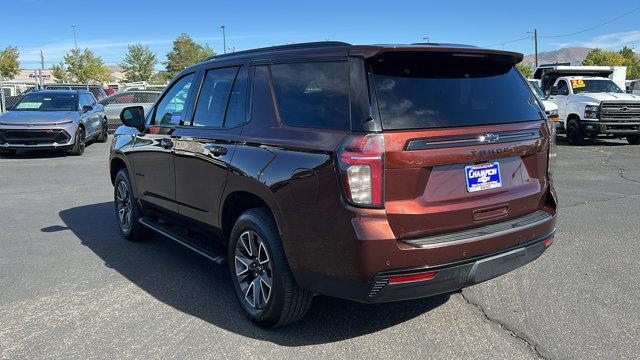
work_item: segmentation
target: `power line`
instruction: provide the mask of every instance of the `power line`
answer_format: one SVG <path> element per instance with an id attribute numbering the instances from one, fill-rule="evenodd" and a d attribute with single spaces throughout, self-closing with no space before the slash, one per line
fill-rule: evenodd
<path id="1" fill-rule="evenodd" d="M 540 37 L 543 38 L 557 38 L 570 36 L 579 34 L 593 30 L 602 27 L 620 19 L 621 19 L 639 10 L 640 10 L 640 6 L 620 16 L 600 24 L 589 28 L 574 32 L 565 34 L 558 35 L 542 36 Z"/>
<path id="2" fill-rule="evenodd" d="M 532 36 L 526 36 L 526 37 L 510 40 L 497 43 L 483 46 L 484 47 L 489 47 L 498 45 L 502 45 L 515 42 L 526 40 L 532 38 Z"/>
<path id="3" fill-rule="evenodd" d="M 602 27 L 627 16 L 639 10 L 640 10 L 640 7 L 637 7 L 622 15 L 595 26 L 589 28 L 574 32 L 565 34 L 544 36 L 539 36 L 539 38 L 557 38 L 570 36 L 579 34 L 593 30 Z M 526 40 L 531 38 L 531 36 L 526 36 L 528 37 L 519 38 L 493 44 L 482 46 L 485 47 L 490 47 L 499 45 L 503 45 L 520 41 Z"/>

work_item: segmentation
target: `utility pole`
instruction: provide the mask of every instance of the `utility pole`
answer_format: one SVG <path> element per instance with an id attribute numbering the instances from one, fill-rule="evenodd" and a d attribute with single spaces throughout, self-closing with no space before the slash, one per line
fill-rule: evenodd
<path id="1" fill-rule="evenodd" d="M 535 57 L 535 67 L 537 70 L 538 64 L 538 36 L 537 29 L 534 29 L 534 39 Z"/>
<path id="2" fill-rule="evenodd" d="M 44 58 L 43 51 L 41 48 L 40 52 L 41 68 L 41 70 L 44 70 Z"/>
<path id="3" fill-rule="evenodd" d="M 430 38 L 428 37 L 422 37 L 422 40 L 426 42 L 427 43 L 431 42 L 430 41 Z"/>
<path id="4" fill-rule="evenodd" d="M 76 29 L 76 25 L 72 25 L 74 40 L 74 45 L 76 50 L 78 50 L 77 42 Z"/>
<path id="5" fill-rule="evenodd" d="M 226 49 L 227 51 L 226 45 L 226 41 L 225 26 L 223 25 L 221 26 L 223 41 L 223 53 L 226 54 Z"/>

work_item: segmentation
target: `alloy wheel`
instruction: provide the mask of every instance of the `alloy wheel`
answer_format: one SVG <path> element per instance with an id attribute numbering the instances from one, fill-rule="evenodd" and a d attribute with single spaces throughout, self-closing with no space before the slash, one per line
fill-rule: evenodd
<path id="1" fill-rule="evenodd" d="M 128 187 L 124 181 L 120 181 L 118 184 L 116 194 L 117 210 L 118 218 L 120 225 L 124 231 L 128 231 L 131 229 L 132 221 L 132 205 L 130 193 Z"/>
<path id="2" fill-rule="evenodd" d="M 271 297 L 272 279 L 271 257 L 263 239 L 255 232 L 251 230 L 247 230 L 241 234 L 236 244 L 235 253 L 235 267 L 236 277 L 245 300 L 253 309 L 262 309 L 266 307 Z"/>

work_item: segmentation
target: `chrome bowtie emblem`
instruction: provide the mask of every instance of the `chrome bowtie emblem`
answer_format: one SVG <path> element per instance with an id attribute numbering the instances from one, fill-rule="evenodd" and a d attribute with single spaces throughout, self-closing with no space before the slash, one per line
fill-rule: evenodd
<path id="1" fill-rule="evenodd" d="M 494 143 L 498 141 L 499 139 L 499 135 L 493 134 L 484 134 L 486 135 L 481 135 L 479 138 L 480 142 L 487 143 Z"/>
<path id="2" fill-rule="evenodd" d="M 630 110 L 629 108 L 625 106 L 625 107 L 620 108 L 619 110 L 623 112 L 626 112 Z"/>

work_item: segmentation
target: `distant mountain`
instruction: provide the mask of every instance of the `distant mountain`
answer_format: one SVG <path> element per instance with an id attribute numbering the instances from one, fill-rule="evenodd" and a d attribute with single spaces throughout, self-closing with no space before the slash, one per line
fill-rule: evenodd
<path id="1" fill-rule="evenodd" d="M 592 48 L 582 47 L 572 47 L 568 48 L 564 48 L 553 51 L 541 52 L 538 55 L 538 64 L 560 63 L 564 63 L 568 62 L 572 65 L 580 65 Z M 535 59 L 535 55 L 533 54 L 524 56 L 523 63 L 533 66 Z"/>

